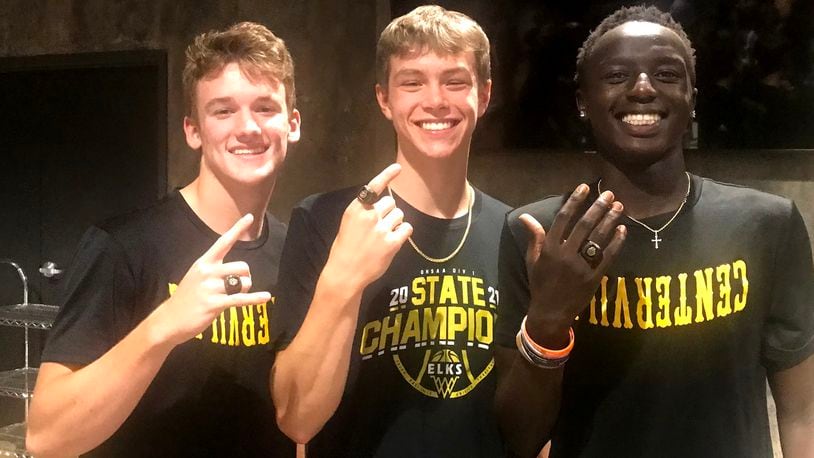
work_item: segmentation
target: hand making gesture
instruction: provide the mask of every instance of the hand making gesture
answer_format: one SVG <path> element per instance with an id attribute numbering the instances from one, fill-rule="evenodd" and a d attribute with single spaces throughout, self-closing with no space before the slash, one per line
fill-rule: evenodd
<path id="1" fill-rule="evenodd" d="M 394 199 L 390 195 L 380 196 L 386 191 L 389 184 L 401 171 L 401 165 L 391 164 L 359 190 L 358 196 L 348 206 L 343 215 L 338 233 L 331 248 L 328 262 L 344 275 L 352 288 L 363 288 L 380 277 L 385 272 L 393 258 L 412 232 L 412 225 L 403 221 L 403 212 L 396 207 Z"/>
<path id="2" fill-rule="evenodd" d="M 601 278 L 620 250 L 626 233 L 625 227 L 617 224 L 623 212 L 623 205 L 614 199 L 613 192 L 606 191 L 582 214 L 589 189 L 587 185 L 580 184 L 560 209 L 547 233 L 536 219 L 527 213 L 519 217 L 531 234 L 526 255 L 530 292 L 530 301 L 526 324 L 529 335 L 540 344 L 560 348 L 562 343 L 567 342 L 567 333 L 575 317 L 584 310 L 595 292 Z"/>
<path id="3" fill-rule="evenodd" d="M 224 262 L 225 257 L 242 234 L 253 223 L 253 215 L 247 214 L 240 219 L 213 244 L 200 258 L 195 261 L 179 284 L 173 295 L 156 309 L 155 313 L 161 316 L 160 322 L 166 324 L 165 333 L 167 341 L 177 345 L 195 336 L 208 326 L 224 310 L 231 307 L 263 303 L 272 299 L 269 292 L 249 292 L 252 283 L 249 265 L 242 261 Z"/>

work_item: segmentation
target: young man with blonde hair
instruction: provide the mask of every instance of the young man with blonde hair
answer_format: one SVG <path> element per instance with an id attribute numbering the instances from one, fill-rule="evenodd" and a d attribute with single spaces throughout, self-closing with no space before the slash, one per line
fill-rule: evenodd
<path id="1" fill-rule="evenodd" d="M 226 30 L 201 34 L 187 50 L 183 79 L 187 114 L 183 122 L 188 145 L 201 153 L 199 174 L 194 181 L 150 208 L 104 222 L 89 229 L 82 241 L 68 280 L 62 307 L 45 350 L 30 415 L 27 446 L 37 456 L 88 454 L 94 456 L 293 456 L 294 447 L 277 429 L 267 381 L 271 365 L 269 322 L 279 256 L 286 227 L 266 211 L 289 144 L 299 139 L 300 115 L 294 107 L 293 62 L 284 42 L 260 24 L 240 23 Z"/>
<path id="2" fill-rule="evenodd" d="M 281 265 L 281 281 L 290 286 L 280 295 L 274 329 L 281 347 L 274 370 L 273 393 L 281 429 L 298 442 L 308 443 L 308 457 L 373 456 L 499 456 L 503 449 L 491 408 L 495 385 L 493 369 L 493 323 L 498 309 L 497 252 L 500 229 L 508 207 L 471 186 L 466 179 L 472 131 L 488 106 L 491 88 L 488 39 L 476 22 L 465 15 L 426 5 L 392 21 L 382 33 L 377 47 L 377 98 L 382 112 L 393 124 L 397 139 L 396 162 L 360 190 L 354 188 L 309 197 L 294 209 Z"/>

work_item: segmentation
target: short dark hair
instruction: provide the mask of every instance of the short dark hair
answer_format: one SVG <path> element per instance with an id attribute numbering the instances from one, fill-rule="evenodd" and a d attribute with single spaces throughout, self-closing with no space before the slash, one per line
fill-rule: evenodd
<path id="1" fill-rule="evenodd" d="M 638 21 L 658 24 L 673 31 L 677 34 L 685 48 L 690 59 L 689 70 L 691 81 L 694 87 L 696 79 L 695 64 L 695 51 L 689 38 L 680 23 L 676 22 L 669 13 L 665 13 L 654 6 L 641 6 L 622 7 L 605 18 L 588 36 L 579 50 L 577 55 L 575 81 L 579 83 L 585 60 L 591 53 L 598 39 L 606 33 L 624 23 Z"/>

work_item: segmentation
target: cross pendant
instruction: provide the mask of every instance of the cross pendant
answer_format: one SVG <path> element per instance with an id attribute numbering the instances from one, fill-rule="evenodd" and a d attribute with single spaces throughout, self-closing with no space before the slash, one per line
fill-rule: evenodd
<path id="1" fill-rule="evenodd" d="M 654 234 L 655 235 L 654 239 L 650 240 L 655 243 L 655 249 L 658 249 L 659 247 L 659 242 L 664 240 L 658 237 L 658 231 L 655 231 Z"/>

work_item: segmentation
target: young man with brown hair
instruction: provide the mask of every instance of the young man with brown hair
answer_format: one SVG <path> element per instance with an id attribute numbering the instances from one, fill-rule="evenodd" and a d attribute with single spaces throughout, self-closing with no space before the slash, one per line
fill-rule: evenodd
<path id="1" fill-rule="evenodd" d="M 382 33 L 377 47 L 377 98 L 383 114 L 393 123 L 397 139 L 396 162 L 357 193 L 357 187 L 310 197 L 294 209 L 281 265 L 281 280 L 289 286 L 280 296 L 274 329 L 282 346 L 274 369 L 273 392 L 281 429 L 300 443 L 308 442 L 308 456 L 484 456 L 493 457 L 502 454 L 502 444 L 492 412 L 493 380 L 493 321 L 498 309 L 497 250 L 501 225 L 508 207 L 469 185 L 466 177 L 472 132 L 488 106 L 491 88 L 488 39 L 476 22 L 464 15 L 435 6 L 424 6 L 392 21 Z"/>
<path id="2" fill-rule="evenodd" d="M 299 139 L 300 115 L 294 107 L 293 61 L 284 43 L 263 25 L 240 22 L 224 31 L 201 34 L 188 48 L 183 80 L 187 107 L 184 128 L 188 145 L 201 153 L 199 174 L 194 181 L 154 206 L 94 226 L 84 235 L 67 284 L 63 304 L 45 350 L 30 415 L 27 445 L 34 455 L 153 456 L 293 456 L 293 445 L 277 430 L 267 382 L 273 358 L 270 352 L 270 310 L 285 227 L 266 211 L 289 144 Z"/>

